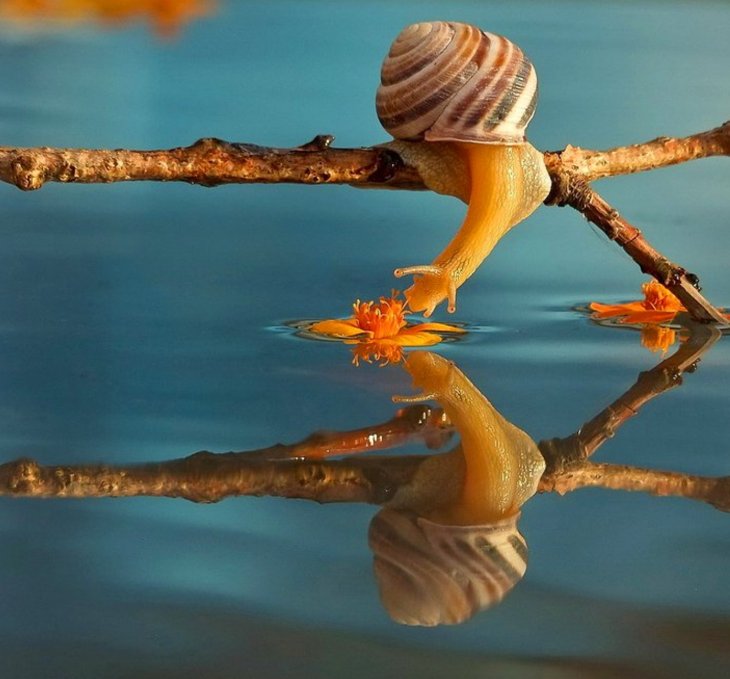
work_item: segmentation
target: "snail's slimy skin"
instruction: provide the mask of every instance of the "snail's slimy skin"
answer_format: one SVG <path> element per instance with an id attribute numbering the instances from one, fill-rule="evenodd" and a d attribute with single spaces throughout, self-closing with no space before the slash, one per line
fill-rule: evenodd
<path id="1" fill-rule="evenodd" d="M 515 145 L 481 144 L 461 142 L 396 142 L 386 145 L 399 152 L 406 162 L 415 166 L 429 188 L 440 193 L 457 196 L 469 204 L 464 223 L 448 246 L 431 264 L 395 269 L 396 277 L 417 274 L 413 286 L 404 291 L 412 311 L 423 311 L 426 317 L 430 316 L 439 303 L 447 299 L 449 312 L 454 313 L 456 306 L 456 291 L 476 270 L 506 232 L 533 212 L 546 199 L 551 183 L 541 153 L 527 143 Z"/>
<path id="2" fill-rule="evenodd" d="M 446 484 L 444 502 L 422 514 L 431 521 L 451 525 L 489 524 L 519 513 L 519 507 L 536 492 L 538 482 L 545 468 L 545 463 L 535 443 L 526 433 L 503 418 L 467 378 L 450 362 L 431 352 L 420 351 L 410 354 L 405 365 L 413 380 L 414 386 L 425 390 L 422 395 L 397 400 L 436 400 L 449 418 L 460 435 L 462 443 L 448 456 L 463 455 L 463 480 L 455 493 L 453 478 Z M 440 470 L 423 467 L 426 475 Z"/>

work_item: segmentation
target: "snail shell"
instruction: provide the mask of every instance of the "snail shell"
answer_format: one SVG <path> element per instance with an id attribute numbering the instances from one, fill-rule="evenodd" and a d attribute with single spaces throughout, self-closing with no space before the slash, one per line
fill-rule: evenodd
<path id="1" fill-rule="evenodd" d="M 537 97 L 537 78 L 535 70 L 520 48 L 505 38 L 466 24 L 450 22 L 428 22 L 410 25 L 401 32 L 392 45 L 381 69 L 381 85 L 377 92 L 376 107 L 381 124 L 396 140 L 461 141 L 478 143 L 515 145 L 524 143 L 526 126 L 534 115 Z"/>
<path id="2" fill-rule="evenodd" d="M 369 544 L 374 553 L 374 569 L 379 585 L 381 601 L 392 618 L 401 624 L 431 626 L 464 622 L 478 612 L 497 604 L 524 576 L 527 566 L 527 544 L 517 529 L 518 514 L 493 524 L 482 526 L 450 526 L 437 524 L 410 512 L 385 508 L 374 517 L 369 530 Z"/>

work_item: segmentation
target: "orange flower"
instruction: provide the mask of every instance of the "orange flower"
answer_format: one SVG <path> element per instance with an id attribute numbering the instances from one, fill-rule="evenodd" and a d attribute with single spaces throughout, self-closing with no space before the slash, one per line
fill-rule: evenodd
<path id="1" fill-rule="evenodd" d="M 678 298 L 665 287 L 653 280 L 642 285 L 642 290 L 645 296 L 644 300 L 624 304 L 608 305 L 592 302 L 589 307 L 594 311 L 591 317 L 596 320 L 607 319 L 616 319 L 616 323 L 641 325 L 641 342 L 644 347 L 655 353 L 661 352 L 663 356 L 674 343 L 678 336 L 681 342 L 685 339 L 682 335 L 677 335 L 685 329 L 676 330 L 661 324 L 671 323 L 678 313 L 687 311 Z M 730 319 L 730 315 L 724 313 L 725 317 Z"/>
<path id="2" fill-rule="evenodd" d="M 159 37 L 170 38 L 175 36 L 183 25 L 196 18 L 207 15 L 215 11 L 215 0 L 0 0 L 0 18 L 8 18 L 18 21 L 35 21 L 82 22 L 96 19 L 107 24 L 118 24 L 142 18 L 148 18 Z"/>
<path id="3" fill-rule="evenodd" d="M 391 298 L 381 297 L 378 303 L 356 301 L 353 305 L 353 313 L 350 318 L 326 320 L 315 323 L 308 328 L 309 332 L 342 341 L 347 344 L 354 344 L 353 353 L 353 363 L 358 364 L 361 359 L 371 363 L 373 359 L 384 365 L 398 362 L 403 358 L 403 347 L 421 347 L 435 345 L 443 340 L 442 333 L 465 333 L 464 329 L 441 323 L 424 323 L 409 325 L 405 317 L 411 313 L 407 308 L 407 301 L 397 299 L 399 293 L 393 290 Z"/>
<path id="4" fill-rule="evenodd" d="M 618 318 L 620 323 L 662 323 L 672 321 L 678 312 L 686 310 L 679 300 L 672 292 L 656 281 L 653 280 L 642 285 L 642 290 L 645 296 L 644 300 L 632 302 L 626 304 L 608 305 L 592 302 L 589 307 L 595 312 L 591 317 L 595 319 Z"/>

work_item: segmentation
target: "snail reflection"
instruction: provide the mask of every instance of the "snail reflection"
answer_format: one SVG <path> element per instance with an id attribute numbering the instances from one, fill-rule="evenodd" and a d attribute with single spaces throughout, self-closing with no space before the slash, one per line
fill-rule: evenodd
<path id="1" fill-rule="evenodd" d="M 479 611 L 497 603 L 522 579 L 527 567 L 527 544 L 517 528 L 521 505 L 536 492 L 545 463 L 535 443 L 522 431 L 503 418 L 454 364 L 433 353 L 420 351 L 410 355 L 405 364 L 415 383 L 425 393 L 414 397 L 398 397 L 398 401 L 436 400 L 462 440 L 451 452 L 430 457 L 421 464 L 411 482 L 401 487 L 372 521 L 368 540 L 374 553 L 374 566 L 384 606 L 395 620 L 404 624 L 431 625 L 460 623 Z"/>
<path id="2" fill-rule="evenodd" d="M 527 563 L 527 543 L 518 529 L 521 505 L 536 492 L 571 492 L 581 488 L 598 487 L 693 499 L 730 512 L 730 476 L 712 477 L 592 461 L 592 456 L 627 421 L 638 414 L 645 403 L 681 385 L 683 374 L 693 372 L 700 358 L 722 335 L 712 326 L 689 324 L 686 338 L 672 355 L 638 376 L 634 384 L 573 434 L 534 443 L 528 435 L 503 418 L 457 367 L 433 354 L 421 351 L 411 354 L 405 365 L 420 395 L 399 399 L 406 402 L 389 421 L 348 432 L 318 432 L 299 443 L 243 452 L 219 454 L 203 452 L 169 462 L 130 466 L 42 466 L 30 459 L 0 464 L 0 495 L 30 497 L 97 497 L 166 496 L 206 503 L 241 495 L 310 499 L 321 503 L 362 502 L 381 506 L 368 531 L 382 600 L 392 617 L 402 623 L 428 625 L 457 623 L 500 601 L 524 576 Z M 394 456 L 350 454 L 394 448 L 417 440 L 431 450 L 444 449 L 458 431 L 460 439 L 450 452 Z M 420 403 L 425 397 L 436 401 L 438 407 Z"/>

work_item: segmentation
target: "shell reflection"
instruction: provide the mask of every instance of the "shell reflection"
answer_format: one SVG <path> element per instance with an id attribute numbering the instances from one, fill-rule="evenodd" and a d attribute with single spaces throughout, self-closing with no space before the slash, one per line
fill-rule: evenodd
<path id="1" fill-rule="evenodd" d="M 503 418 L 477 389 L 452 363 L 430 352 L 416 352 L 410 356 L 405 366 L 412 376 L 415 386 L 425 389 L 423 395 L 400 400 L 436 400 L 459 432 L 462 441 L 451 452 L 429 458 L 421 467 L 411 483 L 401 488 L 371 522 L 369 537 L 382 603 L 394 620 L 403 624 L 429 626 L 461 623 L 479 611 L 495 605 L 524 577 L 527 566 L 527 544 L 517 528 L 521 505 L 535 493 L 545 464 L 536 444 L 521 430 Z"/>

